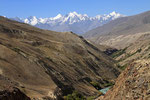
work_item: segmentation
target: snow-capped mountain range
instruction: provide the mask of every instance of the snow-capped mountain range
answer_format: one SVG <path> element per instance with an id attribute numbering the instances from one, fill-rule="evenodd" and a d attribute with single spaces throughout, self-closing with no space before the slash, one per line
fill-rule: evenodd
<path id="1" fill-rule="evenodd" d="M 109 14 L 99 15 L 92 17 L 90 17 L 86 14 L 79 14 L 76 12 L 71 12 L 71 13 L 64 15 L 59 14 L 55 17 L 43 18 L 38 18 L 35 16 L 31 16 L 27 18 L 23 19 L 23 18 L 14 17 L 16 18 L 10 18 L 17 21 L 26 23 L 34 26 L 39 28 L 51 30 L 62 32 L 67 31 L 71 31 L 75 33 L 80 34 L 84 33 L 92 29 L 102 25 L 112 20 L 116 19 L 120 17 L 124 17 L 124 15 L 114 12 L 113 12 Z"/>

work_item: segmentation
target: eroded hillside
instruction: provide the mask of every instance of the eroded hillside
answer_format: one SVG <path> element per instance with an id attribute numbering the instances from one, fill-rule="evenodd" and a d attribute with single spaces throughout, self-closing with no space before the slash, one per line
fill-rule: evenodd
<path id="1" fill-rule="evenodd" d="M 10 88 L 15 87 L 19 89 L 30 98 L 48 98 L 59 99 L 63 96 L 73 92 L 75 90 L 85 96 L 93 96 L 98 95 L 99 92 L 92 86 L 91 82 L 99 82 L 102 89 L 107 83 L 114 81 L 119 74 L 118 69 L 114 66 L 114 62 L 111 58 L 104 54 L 94 45 L 88 42 L 83 38 L 78 36 L 73 33 L 69 32 L 56 32 L 44 30 L 39 29 L 26 24 L 20 23 L 6 19 L 7 18 L 0 17 L 0 91 L 7 90 Z"/>
<path id="2" fill-rule="evenodd" d="M 127 47 L 123 49 L 119 50 L 111 55 L 117 62 L 119 68 L 120 67 L 121 69 L 125 69 L 128 65 L 129 64 L 132 62 L 137 60 L 148 59 L 150 58 L 150 32 L 145 32 L 147 33 L 142 33 L 144 34 L 140 36 L 135 42 L 131 44 Z"/>

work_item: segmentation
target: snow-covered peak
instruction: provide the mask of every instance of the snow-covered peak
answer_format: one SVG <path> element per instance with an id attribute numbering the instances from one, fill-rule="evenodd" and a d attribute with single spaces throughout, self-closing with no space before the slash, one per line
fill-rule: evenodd
<path id="1" fill-rule="evenodd" d="M 62 18 L 60 17 L 64 17 L 60 14 L 59 14 L 55 17 L 53 17 L 53 20 L 56 20 Z"/>
<path id="2" fill-rule="evenodd" d="M 117 13 L 114 11 L 112 12 L 108 15 L 115 16 L 119 13 Z"/>
<path id="3" fill-rule="evenodd" d="M 94 17 L 96 18 L 94 19 L 98 19 L 98 20 L 102 18 L 102 15 L 98 15 Z"/>
<path id="4" fill-rule="evenodd" d="M 71 12 L 65 15 L 58 14 L 57 16 L 53 17 L 42 18 L 38 18 L 35 16 L 31 16 L 27 18 L 23 19 L 24 18 L 10 18 L 17 21 L 26 23 L 31 25 L 36 26 L 40 28 L 53 30 L 57 31 L 59 30 L 58 27 L 60 27 L 60 31 L 71 31 L 75 30 L 74 26 L 75 27 L 79 27 L 78 28 L 81 27 L 82 31 L 86 32 L 87 31 L 90 29 L 95 28 L 108 22 L 112 20 L 116 19 L 120 17 L 124 17 L 125 16 L 114 11 L 109 14 L 97 15 L 93 17 L 91 17 L 86 14 L 78 14 L 78 13 L 74 11 L 75 12 Z M 68 28 L 72 28 L 73 30 L 68 30 Z M 88 29 L 86 28 L 89 27 Z M 77 30 L 79 29 L 75 29 Z"/>
<path id="5" fill-rule="evenodd" d="M 59 24 L 72 24 L 81 22 L 86 21 L 95 21 L 93 20 L 99 21 L 101 22 L 106 21 L 110 19 L 113 20 L 120 17 L 122 17 L 124 16 L 120 14 L 115 12 L 116 11 L 114 11 L 109 14 L 99 15 L 92 17 L 90 17 L 86 14 L 78 14 L 78 13 L 74 11 L 75 12 L 71 12 L 65 15 L 58 14 L 57 16 L 48 18 L 38 18 L 35 16 L 31 16 L 25 19 L 14 18 L 15 20 L 24 22 L 32 25 L 36 25 L 41 23 L 42 24 L 50 24 L 51 26 Z"/>
<path id="6" fill-rule="evenodd" d="M 31 16 L 27 18 L 24 20 L 24 22 L 32 25 L 36 25 L 38 22 L 38 18 L 37 20 L 36 16 Z"/>
<path id="7" fill-rule="evenodd" d="M 84 17 L 88 17 L 88 15 L 87 14 L 83 14 Z"/>
<path id="8" fill-rule="evenodd" d="M 113 17 L 112 19 L 114 20 L 115 19 L 120 17 L 124 17 L 124 15 L 121 15 L 121 14 L 114 11 L 109 14 L 109 15 Z"/>
<path id="9" fill-rule="evenodd" d="M 70 17 L 79 16 L 81 15 L 79 14 L 78 13 L 74 11 L 75 12 L 71 12 L 67 15 Z"/>

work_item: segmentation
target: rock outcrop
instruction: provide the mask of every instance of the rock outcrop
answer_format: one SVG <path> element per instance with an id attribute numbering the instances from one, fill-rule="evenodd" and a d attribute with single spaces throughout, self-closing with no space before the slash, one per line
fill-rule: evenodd
<path id="1" fill-rule="evenodd" d="M 18 89 L 16 88 L 8 88 L 10 89 L 0 91 L 0 100 L 32 100 L 28 97 Z"/>

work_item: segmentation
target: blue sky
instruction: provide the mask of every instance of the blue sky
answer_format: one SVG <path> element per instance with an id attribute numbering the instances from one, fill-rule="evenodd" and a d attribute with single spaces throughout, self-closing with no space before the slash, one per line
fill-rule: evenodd
<path id="1" fill-rule="evenodd" d="M 132 15 L 140 13 L 146 11 L 150 10 L 150 0 L 0 0 L 0 15 L 6 16 L 9 17 L 16 17 L 16 16 L 24 18 L 29 16 L 46 17 L 51 17 L 55 16 L 59 13 L 63 14 L 63 15 L 68 13 L 71 12 L 75 11 L 82 14 L 87 14 L 90 16 L 94 16 L 98 14 L 107 14 L 113 11 L 119 12 L 119 13 L 127 15 Z"/>

